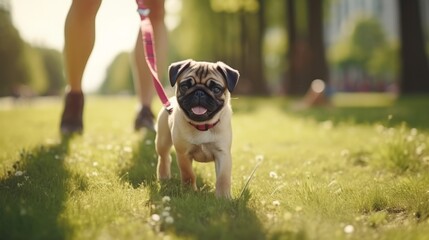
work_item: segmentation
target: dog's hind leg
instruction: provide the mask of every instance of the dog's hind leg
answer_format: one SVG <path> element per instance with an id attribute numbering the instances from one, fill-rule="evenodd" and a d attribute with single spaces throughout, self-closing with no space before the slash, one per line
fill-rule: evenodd
<path id="1" fill-rule="evenodd" d="M 155 139 L 156 151 L 158 155 L 157 174 L 157 178 L 161 180 L 164 179 L 171 179 L 171 161 L 170 150 L 172 146 L 172 142 L 171 135 L 168 125 L 168 115 L 166 111 L 160 111 L 157 124 L 157 134 Z"/>

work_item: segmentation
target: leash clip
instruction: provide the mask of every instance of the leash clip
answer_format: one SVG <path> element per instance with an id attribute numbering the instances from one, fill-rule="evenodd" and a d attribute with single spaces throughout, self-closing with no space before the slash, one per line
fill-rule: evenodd
<path id="1" fill-rule="evenodd" d="M 150 13 L 150 9 L 146 8 L 140 8 L 136 10 L 138 11 L 137 12 L 141 15 L 139 16 L 148 17 Z"/>
<path id="2" fill-rule="evenodd" d="M 173 111 L 173 107 L 169 105 L 170 106 L 166 106 L 165 109 L 169 115 L 171 115 Z"/>

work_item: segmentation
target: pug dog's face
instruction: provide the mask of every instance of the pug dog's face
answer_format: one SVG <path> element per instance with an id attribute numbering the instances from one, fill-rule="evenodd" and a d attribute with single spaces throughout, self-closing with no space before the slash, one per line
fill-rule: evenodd
<path id="1" fill-rule="evenodd" d="M 238 72 L 221 62 L 214 63 L 202 62 L 197 62 L 190 59 L 170 65 L 169 70 L 170 82 L 172 86 L 177 85 L 176 90 L 176 97 L 179 105 L 185 114 L 187 118 L 195 122 L 205 122 L 215 117 L 224 107 L 229 100 L 231 91 L 235 88 L 239 76 Z"/>

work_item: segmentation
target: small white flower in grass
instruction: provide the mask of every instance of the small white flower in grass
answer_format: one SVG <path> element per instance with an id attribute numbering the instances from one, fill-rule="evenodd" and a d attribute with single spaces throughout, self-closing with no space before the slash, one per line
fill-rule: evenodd
<path id="1" fill-rule="evenodd" d="M 426 145 L 424 144 L 419 145 L 416 149 L 416 154 L 420 156 L 424 151 L 426 147 Z"/>
<path id="2" fill-rule="evenodd" d="M 273 171 L 270 171 L 269 174 L 270 178 L 272 178 L 277 179 L 278 177 L 277 173 Z"/>
<path id="3" fill-rule="evenodd" d="M 172 208 L 168 206 L 163 209 L 166 211 L 170 211 L 171 209 Z"/>
<path id="4" fill-rule="evenodd" d="M 171 198 L 169 196 L 165 196 L 162 198 L 162 202 L 165 203 L 170 202 Z"/>
<path id="5" fill-rule="evenodd" d="M 280 201 L 276 200 L 271 203 L 275 206 L 279 206 L 280 205 Z"/>
<path id="6" fill-rule="evenodd" d="M 168 224 L 170 224 L 174 223 L 174 218 L 170 216 L 168 216 L 165 218 L 165 222 Z"/>
<path id="7" fill-rule="evenodd" d="M 164 211 L 161 213 L 162 217 L 166 217 L 170 216 L 170 213 L 168 211 Z"/>
<path id="8" fill-rule="evenodd" d="M 151 218 L 152 220 L 152 221 L 156 222 L 160 221 L 161 218 L 160 215 L 156 214 L 152 214 Z"/>
<path id="9" fill-rule="evenodd" d="M 129 153 L 130 153 L 132 152 L 132 148 L 128 146 L 124 146 L 126 147 L 123 147 L 123 151 Z"/>
<path id="10" fill-rule="evenodd" d="M 25 173 L 22 171 L 16 171 L 15 174 L 15 176 L 21 176 Z"/>
<path id="11" fill-rule="evenodd" d="M 350 234 L 354 232 L 354 230 L 355 230 L 353 225 L 346 225 L 344 228 L 344 232 L 348 234 Z"/>
<path id="12" fill-rule="evenodd" d="M 260 154 L 256 156 L 255 159 L 259 162 L 264 160 L 264 155 Z"/>

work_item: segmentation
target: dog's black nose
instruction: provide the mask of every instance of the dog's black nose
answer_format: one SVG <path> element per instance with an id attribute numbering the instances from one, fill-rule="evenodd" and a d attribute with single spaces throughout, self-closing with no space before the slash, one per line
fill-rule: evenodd
<path id="1" fill-rule="evenodd" d="M 205 95 L 204 91 L 200 90 L 197 90 L 194 94 L 195 97 L 201 98 L 205 96 Z"/>

